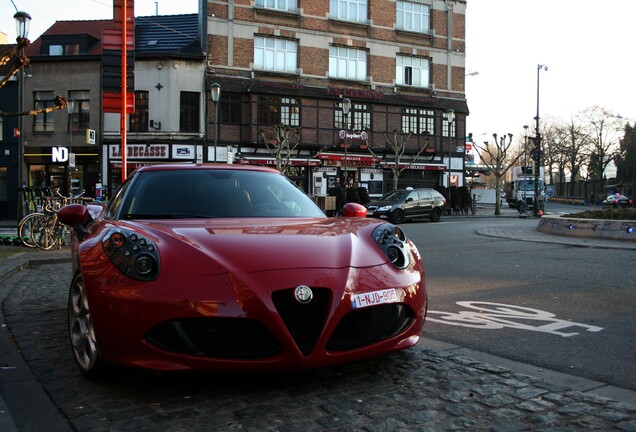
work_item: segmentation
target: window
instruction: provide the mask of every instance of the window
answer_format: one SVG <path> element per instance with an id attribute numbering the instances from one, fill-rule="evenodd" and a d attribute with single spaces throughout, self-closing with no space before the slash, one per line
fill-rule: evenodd
<path id="1" fill-rule="evenodd" d="M 200 94 L 197 92 L 180 92 L 180 132 L 185 132 L 196 133 L 200 132 Z"/>
<path id="2" fill-rule="evenodd" d="M 69 99 L 74 102 L 74 110 L 71 119 L 71 129 L 73 132 L 84 131 L 90 127 L 90 91 L 69 91 Z"/>
<path id="3" fill-rule="evenodd" d="M 295 127 L 299 126 L 300 110 L 299 100 L 291 98 L 281 98 L 277 96 L 259 96 L 258 115 L 258 123 L 262 125 L 269 125 L 282 124 Z"/>
<path id="4" fill-rule="evenodd" d="M 80 55 L 80 44 L 69 44 L 63 45 L 57 44 L 53 44 L 49 46 L 49 55 L 51 56 L 72 55 Z"/>
<path id="5" fill-rule="evenodd" d="M 347 117 L 347 130 L 353 130 L 358 131 L 371 129 L 371 113 L 369 105 L 365 104 L 352 103 L 350 111 Z M 334 120 L 334 124 L 337 129 L 345 129 L 344 119 L 344 115 L 342 111 L 342 102 L 337 102 L 334 108 L 335 119 Z"/>
<path id="6" fill-rule="evenodd" d="M 221 92 L 221 94 L 218 108 L 219 110 L 219 122 L 226 124 L 240 124 L 242 119 L 241 112 L 241 95 L 236 93 Z"/>
<path id="7" fill-rule="evenodd" d="M 289 40 L 277 38 L 254 37 L 254 69 L 280 71 L 294 73 L 296 72 L 297 52 L 297 42 Z"/>
<path id="8" fill-rule="evenodd" d="M 269 9 L 273 9 L 282 11 L 295 12 L 297 11 L 297 0 L 255 0 L 255 6 Z"/>
<path id="9" fill-rule="evenodd" d="M 149 91 L 135 91 L 135 111 L 130 116 L 130 121 L 129 130 L 132 132 L 149 132 Z"/>
<path id="10" fill-rule="evenodd" d="M 367 64 L 367 52 L 364 50 L 335 46 L 330 46 L 329 69 L 329 76 L 332 78 L 339 78 L 361 80 L 366 80 Z"/>
<path id="11" fill-rule="evenodd" d="M 407 85 L 419 87 L 429 87 L 429 59 L 425 58 L 421 58 L 398 55 L 396 59 L 396 85 Z"/>
<path id="12" fill-rule="evenodd" d="M 430 7 L 427 5 L 406 1 L 396 1 L 396 28 L 408 31 L 424 33 L 428 33 L 430 28 Z"/>
<path id="13" fill-rule="evenodd" d="M 42 113 L 35 116 L 33 123 L 33 132 L 54 132 L 54 111 L 49 113 Z M 54 107 L 54 91 L 38 91 L 34 93 L 34 109 L 36 110 Z"/>
<path id="14" fill-rule="evenodd" d="M 434 135 L 434 111 L 430 110 L 414 108 L 404 108 L 402 114 L 402 132 L 406 133 L 419 134 L 417 135 L 425 134 Z"/>
<path id="15" fill-rule="evenodd" d="M 450 135 L 449 132 L 449 123 L 446 117 L 446 115 L 442 114 L 442 136 L 447 137 L 455 137 L 456 135 L 456 123 L 457 119 L 456 119 L 451 123 L 450 124 Z"/>
<path id="16" fill-rule="evenodd" d="M 367 0 L 330 0 L 330 17 L 334 19 L 358 22 L 359 23 L 367 23 Z"/>

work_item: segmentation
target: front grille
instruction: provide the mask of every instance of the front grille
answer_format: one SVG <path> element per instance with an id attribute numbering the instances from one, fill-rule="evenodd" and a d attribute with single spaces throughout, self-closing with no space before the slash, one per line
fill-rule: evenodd
<path id="1" fill-rule="evenodd" d="M 156 326 L 147 333 L 146 339 L 149 343 L 162 349 L 188 355 L 221 358 L 226 359 L 244 359 L 244 360 L 265 358 L 275 355 L 281 350 L 281 346 L 274 336 L 259 322 L 251 319 L 243 318 L 213 317 L 209 318 L 191 318 L 177 319 L 164 322 Z"/>
<path id="2" fill-rule="evenodd" d="M 327 344 L 327 349 L 335 351 L 343 351 L 361 347 L 375 343 L 393 336 L 403 331 L 411 323 L 415 316 L 414 311 L 405 304 L 393 303 L 364 308 L 356 309 L 344 316 L 331 336 Z"/>
<path id="3" fill-rule="evenodd" d="M 272 292 L 272 298 L 273 302 L 280 316 L 289 332 L 302 354 L 307 356 L 311 353 L 322 330 L 325 322 L 327 310 L 331 300 L 331 293 L 328 289 L 320 288 L 312 288 L 313 294 L 313 299 L 308 303 L 302 304 L 295 300 L 294 289 L 288 289 Z"/>

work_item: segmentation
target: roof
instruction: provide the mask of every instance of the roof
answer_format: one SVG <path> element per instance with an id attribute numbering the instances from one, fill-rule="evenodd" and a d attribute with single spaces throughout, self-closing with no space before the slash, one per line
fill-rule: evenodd
<path id="1" fill-rule="evenodd" d="M 90 49 L 90 51 L 83 54 L 96 55 L 101 55 L 102 51 L 102 45 L 101 43 L 103 30 L 115 27 L 113 19 L 106 19 L 104 20 L 87 20 L 65 21 L 57 21 L 50 27 L 25 50 L 28 57 L 39 56 L 43 38 L 50 36 L 83 35 L 88 35 L 96 39 L 101 42 Z"/>
<path id="2" fill-rule="evenodd" d="M 135 58 L 157 56 L 190 58 L 201 59 L 205 58 L 199 33 L 199 14 L 183 14 L 179 15 L 147 16 L 135 16 Z M 44 40 L 52 37 L 88 35 L 98 41 L 95 45 L 89 48 L 87 52 L 82 52 L 83 55 L 101 55 L 103 51 L 102 39 L 104 30 L 114 28 L 114 22 L 111 18 L 102 20 L 87 20 L 57 21 L 39 37 L 26 48 L 26 55 L 31 58 L 41 56 L 40 52 Z"/>
<path id="3" fill-rule="evenodd" d="M 199 33 L 199 14 L 183 14 L 179 15 L 139 16 L 135 18 L 135 52 L 136 58 L 158 55 L 173 57 L 205 58 Z"/>
<path id="4" fill-rule="evenodd" d="M 10 72 L 13 67 L 13 61 L 12 63 L 11 61 L 4 65 L 0 65 L 0 77 L 4 77 L 5 76 Z M 16 46 L 15 42 L 14 44 L 0 44 L 0 54 L 5 55 L 9 53 Z"/>

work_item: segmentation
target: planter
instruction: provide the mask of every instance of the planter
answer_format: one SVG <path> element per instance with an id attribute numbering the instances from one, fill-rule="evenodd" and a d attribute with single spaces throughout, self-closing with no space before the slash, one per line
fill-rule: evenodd
<path id="1" fill-rule="evenodd" d="M 543 216 L 539 221 L 537 230 L 548 234 L 613 240 L 629 241 L 636 242 L 636 221 L 626 220 L 594 219 L 552 216 Z"/>

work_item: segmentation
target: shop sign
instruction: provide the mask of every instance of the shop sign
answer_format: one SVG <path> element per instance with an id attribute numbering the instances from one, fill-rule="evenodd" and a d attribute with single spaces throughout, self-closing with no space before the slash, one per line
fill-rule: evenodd
<path id="1" fill-rule="evenodd" d="M 168 157 L 168 145 L 164 144 L 155 145 L 135 144 L 129 144 L 126 146 L 127 158 L 144 159 L 160 159 Z M 121 159 L 121 146 L 117 145 L 109 145 L 109 155 L 110 159 Z"/>

